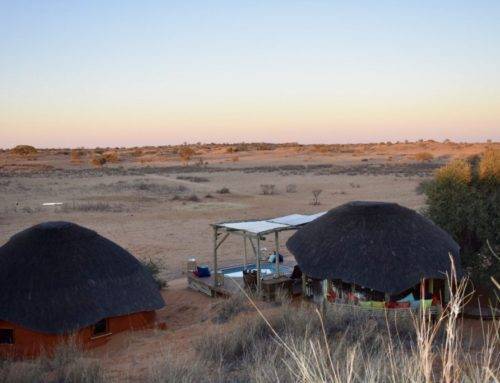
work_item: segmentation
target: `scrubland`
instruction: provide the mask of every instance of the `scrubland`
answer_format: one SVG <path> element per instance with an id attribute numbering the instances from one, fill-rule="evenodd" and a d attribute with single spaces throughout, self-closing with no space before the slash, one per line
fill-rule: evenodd
<path id="1" fill-rule="evenodd" d="M 212 299 L 187 289 L 182 271 L 188 258 L 194 257 L 201 263 L 211 263 L 211 222 L 275 217 L 295 213 L 316 213 L 352 200 L 375 200 L 392 201 L 417 210 L 423 208 L 424 200 L 418 186 L 449 160 L 480 154 L 488 147 L 500 148 L 499 142 L 477 144 L 421 141 L 417 142 L 344 145 L 252 144 L 199 144 L 186 146 L 168 146 L 133 148 L 32 149 L 28 147 L 0 151 L 0 246 L 19 230 L 46 220 L 69 220 L 93 229 L 129 250 L 139 259 L 160 265 L 162 278 L 169 280 L 169 286 L 163 293 L 168 306 L 159 312 L 159 318 L 167 324 L 167 330 L 151 330 L 117 334 L 105 345 L 89 352 L 83 352 L 70 345 L 71 352 L 64 351 L 54 360 L 43 359 L 29 362 L 1 362 L 0 382 L 64 381 L 85 382 L 116 381 L 189 382 L 322 382 L 423 382 L 437 381 L 498 382 L 498 322 L 480 322 L 454 317 L 452 308 L 438 327 L 420 318 L 398 320 L 330 307 L 321 319 L 312 306 L 296 302 L 258 303 L 264 319 L 246 297 L 236 297 L 229 300 Z M 220 262 L 223 266 L 242 261 L 242 238 L 229 238 L 221 248 Z M 263 245 L 273 248 L 271 237 Z M 286 260 L 291 257 L 283 245 Z M 432 329 L 437 332 L 429 339 Z"/>

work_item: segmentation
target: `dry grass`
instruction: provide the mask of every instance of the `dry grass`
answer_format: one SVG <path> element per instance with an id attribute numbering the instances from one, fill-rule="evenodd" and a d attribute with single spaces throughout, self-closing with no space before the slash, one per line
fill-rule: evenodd
<path id="1" fill-rule="evenodd" d="M 77 149 L 73 149 L 72 151 L 71 149 L 71 163 L 75 164 L 79 164 L 82 162 L 81 159 L 85 154 L 85 152 L 81 150 Z"/>
<path id="2" fill-rule="evenodd" d="M 119 181 L 111 183 L 104 183 L 98 184 L 95 188 L 97 191 L 109 193 L 131 192 L 148 194 L 160 196 L 167 196 L 190 193 L 190 189 L 183 185 L 171 185 L 162 183 L 152 182 L 146 179 L 138 178 L 131 181 Z"/>
<path id="3" fill-rule="evenodd" d="M 225 323 L 232 319 L 240 313 L 244 311 L 248 311 L 250 309 L 247 298 L 242 294 L 235 294 L 221 301 L 214 305 L 214 309 L 218 310 L 217 311 L 217 315 L 212 318 L 213 322 L 218 323 Z"/>
<path id="4" fill-rule="evenodd" d="M 464 160 L 454 160 L 445 166 L 438 169 L 436 173 L 436 180 L 441 181 L 456 181 L 461 182 L 465 184 L 470 184 L 472 176 L 471 171 L 471 165 Z"/>
<path id="5" fill-rule="evenodd" d="M 426 162 L 431 161 L 434 157 L 432 153 L 428 152 L 419 152 L 414 155 L 415 160 L 422 162 Z"/>
<path id="6" fill-rule="evenodd" d="M 465 282 L 450 281 L 457 286 L 448 305 L 435 322 L 423 312 L 416 316 L 395 317 L 385 316 L 383 312 L 366 311 L 350 307 L 327 305 L 322 315 L 311 306 L 287 304 L 282 305 L 277 312 L 264 314 L 259 308 L 259 317 L 240 317 L 236 314 L 249 308 L 240 300 L 223 302 L 221 310 L 225 317 L 234 318 L 236 326 L 223 327 L 218 331 L 207 335 L 195 344 L 196 357 L 188 359 L 173 359 L 172 354 L 167 352 L 165 363 L 156 369 L 155 382 L 168 382 L 178 381 L 187 382 L 301 382 L 305 383 L 328 382 L 395 382 L 445 382 L 498 382 L 500 371 L 500 342 L 498 322 L 490 322 L 490 330 L 484 330 L 482 346 L 472 348 L 461 334 L 459 312 L 467 297 L 465 293 Z"/>
<path id="7" fill-rule="evenodd" d="M 120 157 L 117 151 L 107 151 L 102 154 L 103 157 L 106 161 L 106 163 L 116 163 L 120 162 Z"/>
<path id="8" fill-rule="evenodd" d="M 500 181 L 500 149 L 487 149 L 484 153 L 481 159 L 479 166 L 479 174 L 482 179 L 492 178 Z"/>
<path id="9" fill-rule="evenodd" d="M 105 381 L 102 368 L 97 360 L 86 357 L 80 348 L 76 346 L 76 343 L 71 338 L 68 343 L 60 345 L 50 357 L 46 355 L 34 360 L 18 361 L 5 359 L 0 361 L 0 383 L 59 383 L 63 382 L 70 383 L 100 383 Z"/>
<path id="10" fill-rule="evenodd" d="M 222 188 L 217 190 L 216 193 L 221 194 L 230 194 L 230 189 L 226 187 L 222 187 Z"/>
<path id="11" fill-rule="evenodd" d="M 62 206 L 61 211 L 66 212 L 76 211 L 79 212 L 121 212 L 125 211 L 124 205 L 118 204 L 111 204 L 103 202 L 88 202 L 86 203 L 82 203 L 78 204 L 76 203 L 70 204 L 66 204 Z"/>
<path id="12" fill-rule="evenodd" d="M 184 180 L 196 183 L 203 183 L 210 182 L 210 179 L 206 178 L 207 177 L 193 176 L 188 176 L 180 175 L 176 177 L 176 178 L 180 180 Z"/>
<path id="13" fill-rule="evenodd" d="M 107 162 L 105 157 L 95 152 L 90 161 L 92 165 L 98 168 L 99 168 L 106 164 L 106 162 Z"/>

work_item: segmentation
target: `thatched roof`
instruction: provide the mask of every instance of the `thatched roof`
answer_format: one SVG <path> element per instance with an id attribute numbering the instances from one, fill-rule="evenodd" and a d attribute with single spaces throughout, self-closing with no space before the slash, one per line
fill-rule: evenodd
<path id="1" fill-rule="evenodd" d="M 6 320 L 36 331 L 48 333 L 66 333 L 95 323 L 104 318 L 144 311 L 151 311 L 164 307 L 164 302 L 152 277 L 135 257 L 115 243 L 86 228 L 67 222 L 46 222 L 27 229 L 13 236 L 0 250 L 0 320 Z"/>
<path id="2" fill-rule="evenodd" d="M 394 203 L 354 201 L 337 207 L 297 231 L 287 242 L 287 247 L 295 257 L 303 272 L 312 277 L 322 279 L 341 279 L 346 282 L 358 284 L 381 292 L 398 293 L 419 283 L 422 278 L 444 278 L 446 272 L 450 272 L 451 263 L 448 254 L 453 256 L 457 271 L 461 275 L 459 247 L 450 235 L 426 218 L 414 211 Z"/>

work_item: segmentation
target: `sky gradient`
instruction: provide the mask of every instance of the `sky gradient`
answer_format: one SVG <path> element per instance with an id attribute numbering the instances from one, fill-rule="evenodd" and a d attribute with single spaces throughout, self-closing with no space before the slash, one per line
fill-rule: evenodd
<path id="1" fill-rule="evenodd" d="M 250 141 L 320 143 L 364 142 L 428 138 L 468 141 L 500 140 L 500 1 L 318 1 L 314 2 L 270 1 L 243 2 L 91 1 L 0 1 L 0 148 L 29 143 L 38 147 L 118 146 L 159 145 L 187 142 L 231 142 Z"/>

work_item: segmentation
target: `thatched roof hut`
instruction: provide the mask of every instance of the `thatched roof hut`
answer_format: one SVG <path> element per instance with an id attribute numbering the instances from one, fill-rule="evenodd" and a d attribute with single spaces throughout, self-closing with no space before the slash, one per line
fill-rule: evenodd
<path id="1" fill-rule="evenodd" d="M 34 331 L 52 334 L 68 333 L 93 324 L 105 318 L 127 315 L 142 312 L 149 312 L 164 307 L 164 302 L 152 277 L 135 257 L 120 246 L 91 230 L 69 222 L 47 222 L 29 228 L 13 236 L 0 250 L 0 321 L 6 321 Z"/>
<path id="2" fill-rule="evenodd" d="M 295 257 L 303 272 L 313 278 L 334 280 L 339 279 L 348 283 L 354 283 L 377 291 L 394 294 L 415 286 L 424 278 L 443 279 L 451 270 L 450 254 L 452 255 L 458 274 L 461 274 L 459 247 L 449 234 L 418 213 L 395 203 L 354 201 L 337 207 L 297 231 L 287 242 L 287 247 Z"/>

